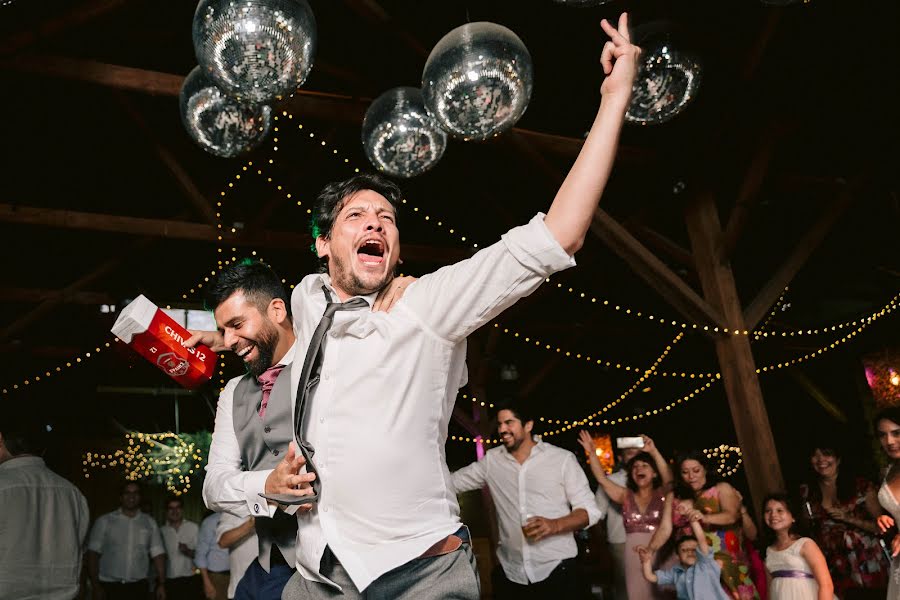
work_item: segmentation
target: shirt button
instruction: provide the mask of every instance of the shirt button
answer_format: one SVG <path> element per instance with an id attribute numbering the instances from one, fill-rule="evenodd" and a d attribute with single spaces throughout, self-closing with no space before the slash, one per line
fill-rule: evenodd
<path id="1" fill-rule="evenodd" d="M 320 423 L 324 423 L 325 419 L 324 417 L 320 417 Z"/>
<path id="2" fill-rule="evenodd" d="M 264 431 L 266 433 L 270 433 L 271 431 L 271 427 L 269 426 L 265 426 Z"/>
<path id="3" fill-rule="evenodd" d="M 327 506 L 326 506 L 322 509 L 327 513 L 329 511 L 329 507 Z"/>
<path id="4" fill-rule="evenodd" d="M 330 378 L 330 373 L 325 373 L 324 375 L 324 379 L 327 380 L 331 379 Z"/>
<path id="5" fill-rule="evenodd" d="M 278 449 L 274 449 L 276 450 L 273 450 L 273 455 L 278 456 L 280 452 Z"/>

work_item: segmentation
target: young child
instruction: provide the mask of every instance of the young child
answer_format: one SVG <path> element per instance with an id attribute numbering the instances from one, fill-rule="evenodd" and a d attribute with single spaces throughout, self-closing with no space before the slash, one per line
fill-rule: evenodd
<path id="1" fill-rule="evenodd" d="M 835 598 L 833 584 L 824 555 L 814 541 L 805 537 L 799 537 L 795 532 L 795 519 L 791 503 L 786 494 L 772 494 L 766 498 L 763 504 L 764 520 L 770 543 L 766 556 L 766 568 L 770 579 L 769 594 L 770 600 L 831 600 Z"/>
<path id="2" fill-rule="evenodd" d="M 639 552 L 642 563 L 644 577 L 649 581 L 661 585 L 670 585 L 675 587 L 678 600 L 730 600 L 720 582 L 721 568 L 714 558 L 714 553 L 709 546 L 697 513 L 691 521 L 691 527 L 695 537 L 683 537 L 676 543 L 676 551 L 681 564 L 671 569 L 652 571 L 651 561 L 652 557 L 651 553 L 642 547 Z"/>

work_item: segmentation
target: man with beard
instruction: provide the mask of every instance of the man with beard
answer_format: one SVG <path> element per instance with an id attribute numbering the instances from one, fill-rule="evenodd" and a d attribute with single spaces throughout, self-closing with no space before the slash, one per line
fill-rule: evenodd
<path id="1" fill-rule="evenodd" d="M 248 373 L 228 381 L 220 396 L 202 496 L 207 506 L 218 513 L 224 511 L 239 517 L 268 517 L 256 520 L 259 555 L 246 571 L 235 593 L 235 600 L 280 599 L 285 584 L 293 573 L 297 532 L 296 507 L 276 507 L 260 497 L 267 479 L 286 455 L 293 433 L 289 387 L 291 369 L 295 353 L 291 311 L 281 280 L 271 268 L 261 262 L 248 260 L 225 268 L 207 290 L 206 303 L 213 311 L 220 333 L 212 345 L 213 351 L 231 350 L 244 361 Z M 203 334 L 197 334 L 184 343 L 192 347 Z M 406 285 L 410 278 L 402 278 L 390 291 Z M 378 305 L 387 311 L 391 302 L 386 301 Z"/>
<path id="2" fill-rule="evenodd" d="M 269 473 L 282 459 L 293 436 L 290 420 L 289 375 L 294 356 L 294 336 L 287 296 L 280 279 L 271 268 L 260 262 L 245 261 L 225 268 L 207 290 L 206 305 L 213 310 L 217 325 L 223 334 L 222 344 L 242 358 L 247 370 L 245 375 L 231 379 L 220 394 L 203 491 L 204 500 L 210 509 L 243 516 L 256 515 L 265 510 L 270 518 L 261 521 L 258 530 L 258 558 L 251 564 L 234 596 L 238 599 L 280 599 L 284 586 L 292 574 L 295 560 L 296 517 L 279 510 L 271 510 L 256 490 L 256 482 L 264 482 Z"/>
<path id="3" fill-rule="evenodd" d="M 466 383 L 466 336 L 536 289 L 549 275 L 575 265 L 572 255 L 581 247 L 612 168 L 622 125 L 629 102 L 640 50 L 629 42 L 627 16 L 623 14 L 617 29 L 604 20 L 600 24 L 610 37 L 600 59 L 606 77 L 601 87 L 602 101 L 587 139 L 547 213 L 503 235 L 501 241 L 456 264 L 429 274 L 410 285 L 389 315 L 367 310 L 391 281 L 400 257 L 398 214 L 402 194 L 394 184 L 377 176 L 362 175 L 324 187 L 313 213 L 315 247 L 325 272 L 305 277 L 291 295 L 295 332 L 305 368 L 291 370 L 291 390 L 297 437 L 281 464 L 266 478 L 264 487 L 271 504 L 315 500 L 312 508 L 298 513 L 297 573 L 285 588 L 284 600 L 369 597 L 425 600 L 443 598 L 478 599 L 480 591 L 467 529 L 462 524 L 444 453 L 448 425 L 458 389 Z"/>
<path id="4" fill-rule="evenodd" d="M 499 565 L 491 575 L 495 598 L 515 600 L 553 598 L 587 598 L 587 588 L 576 563 L 577 546 L 571 532 L 589 527 L 599 520 L 600 514 L 586 477 L 573 453 L 542 441 L 532 436 L 533 420 L 522 412 L 521 408 L 509 405 L 497 413 L 499 437 L 503 445 L 488 450 L 483 459 L 450 474 L 457 493 L 488 487 L 497 511 L 500 540 L 497 551 Z"/>

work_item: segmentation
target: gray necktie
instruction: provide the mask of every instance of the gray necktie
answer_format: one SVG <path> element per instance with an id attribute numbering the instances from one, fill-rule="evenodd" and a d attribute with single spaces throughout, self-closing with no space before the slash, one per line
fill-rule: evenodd
<path id="1" fill-rule="evenodd" d="M 298 385 L 296 398 L 294 428 L 300 451 L 306 461 L 307 472 L 317 474 L 316 478 L 312 483 L 313 495 L 300 497 L 276 495 L 262 495 L 266 498 L 284 504 L 292 505 L 309 503 L 317 500 L 321 492 L 321 483 L 316 469 L 312 460 L 315 450 L 308 441 L 301 439 L 307 404 L 319 381 L 322 341 L 333 323 L 334 314 L 338 311 L 368 308 L 368 302 L 361 298 L 355 298 L 343 303 L 331 301 L 331 295 L 326 286 L 322 285 L 327 302 L 326 309 L 311 338 L 304 361 Z"/>

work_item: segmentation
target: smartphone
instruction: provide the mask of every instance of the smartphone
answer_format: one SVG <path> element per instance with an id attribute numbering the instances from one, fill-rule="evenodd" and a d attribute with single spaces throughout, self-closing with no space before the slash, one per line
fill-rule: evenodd
<path id="1" fill-rule="evenodd" d="M 643 448 L 644 446 L 643 437 L 617 437 L 617 448 L 621 449 L 636 448 Z"/>

